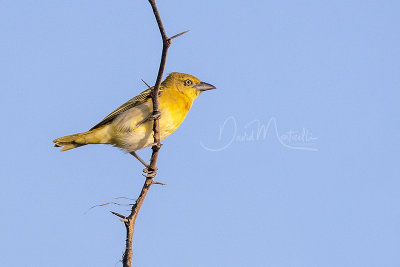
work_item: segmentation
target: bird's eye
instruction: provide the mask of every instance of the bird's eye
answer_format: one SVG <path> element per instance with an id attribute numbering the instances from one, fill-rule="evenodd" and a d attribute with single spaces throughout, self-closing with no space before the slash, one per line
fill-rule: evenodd
<path id="1" fill-rule="evenodd" d="M 184 85 L 187 86 L 193 85 L 192 84 L 193 82 L 189 79 L 187 79 L 184 81 Z"/>

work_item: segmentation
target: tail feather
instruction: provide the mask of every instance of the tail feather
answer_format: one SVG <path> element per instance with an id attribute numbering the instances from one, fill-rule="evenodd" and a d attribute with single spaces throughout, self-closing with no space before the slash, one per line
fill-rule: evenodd
<path id="1" fill-rule="evenodd" d="M 67 143 L 57 143 L 53 146 L 58 147 L 63 147 L 60 150 L 61 152 L 76 148 L 81 146 L 85 146 L 83 144 Z"/>
<path id="2" fill-rule="evenodd" d="M 86 132 L 70 135 L 58 138 L 52 141 L 56 144 L 53 146 L 58 147 L 62 147 L 60 151 L 65 151 L 78 147 L 88 144 L 85 141 L 85 136 L 89 134 L 91 132 L 89 131 L 90 132 Z"/>
<path id="3" fill-rule="evenodd" d="M 54 147 L 62 147 L 60 151 L 65 151 L 89 144 L 107 144 L 109 139 L 108 135 L 106 130 L 105 127 L 101 128 L 100 128 L 89 131 L 71 135 L 66 136 L 58 138 L 52 141 L 55 143 Z"/>

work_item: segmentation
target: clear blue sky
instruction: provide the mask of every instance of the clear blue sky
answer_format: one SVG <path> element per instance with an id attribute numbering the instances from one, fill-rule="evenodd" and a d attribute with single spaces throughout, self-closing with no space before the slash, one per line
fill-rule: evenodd
<path id="1" fill-rule="evenodd" d="M 188 72 L 214 85 L 219 89 L 202 94 L 177 132 L 166 140 L 160 154 L 158 180 L 169 185 L 152 187 L 137 222 L 134 244 L 136 266 L 213 267 L 225 266 L 296 267 L 333 267 L 400 266 L 400 174 L 399 169 L 400 123 L 399 116 L 400 58 L 399 1 L 314 0 L 304 1 L 172 1 L 159 1 L 159 7 L 169 36 L 190 29 L 190 33 L 174 41 L 169 54 L 166 71 Z M 54 138 L 88 129 L 115 108 L 145 88 L 140 79 L 154 84 L 161 51 L 160 37 L 148 1 L 69 0 L 65 1 L 2 0 L 0 4 L 0 108 L 2 113 L 0 187 L 1 266 L 117 266 L 124 248 L 125 228 L 109 210 L 125 213 L 126 207 L 104 206 L 87 211 L 91 206 L 112 201 L 121 196 L 136 198 L 143 183 L 140 163 L 117 149 L 105 146 L 89 146 L 62 153 L 51 146 Z M 146 150 L 140 153 L 147 159 L 150 152 Z"/>

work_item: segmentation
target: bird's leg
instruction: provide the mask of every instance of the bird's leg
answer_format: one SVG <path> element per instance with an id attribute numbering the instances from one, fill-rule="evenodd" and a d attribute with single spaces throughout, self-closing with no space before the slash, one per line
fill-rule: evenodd
<path id="1" fill-rule="evenodd" d="M 155 120 L 156 119 L 160 119 L 161 117 L 161 112 L 159 111 L 155 112 L 154 112 L 149 115 L 144 119 L 138 123 L 136 124 L 136 128 L 140 126 L 141 125 L 146 122 Z"/>
<path id="2" fill-rule="evenodd" d="M 133 151 L 129 153 L 132 155 L 142 163 L 145 167 L 145 169 L 143 169 L 143 172 L 147 174 L 143 175 L 148 178 L 153 178 L 155 177 L 157 173 L 157 169 L 155 170 L 151 168 L 150 167 L 150 166 Z M 137 127 L 146 122 L 149 121 L 162 118 L 161 117 L 161 112 L 159 111 L 152 113 L 143 120 L 136 125 L 136 127 Z"/>
<path id="3" fill-rule="evenodd" d="M 133 156 L 140 162 L 145 166 L 145 169 L 143 169 L 143 172 L 147 174 L 143 175 L 148 178 L 154 178 L 156 176 L 157 172 L 157 170 L 155 170 L 151 169 L 149 164 L 148 164 L 134 151 L 129 153 Z"/>
<path id="4" fill-rule="evenodd" d="M 147 170 L 149 168 L 149 166 L 138 154 L 134 151 L 129 153 L 133 156 L 146 167 Z"/>

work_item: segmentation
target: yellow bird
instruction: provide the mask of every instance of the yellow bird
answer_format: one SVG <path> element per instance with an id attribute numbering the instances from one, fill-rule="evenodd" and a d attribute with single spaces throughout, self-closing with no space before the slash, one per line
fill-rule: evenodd
<path id="1" fill-rule="evenodd" d="M 53 141 L 56 147 L 62 147 L 60 151 L 64 151 L 89 144 L 109 144 L 122 149 L 130 153 L 136 157 L 135 151 L 151 146 L 154 142 L 153 133 L 153 127 L 151 89 L 147 89 L 112 112 L 88 131 L 58 138 Z M 188 74 L 173 72 L 163 81 L 160 87 L 159 102 L 159 107 L 161 114 L 161 118 L 159 119 L 160 139 L 163 140 L 176 130 L 183 121 L 191 107 L 193 102 L 203 91 L 215 89 L 213 85 L 201 81 L 197 78 Z"/>

